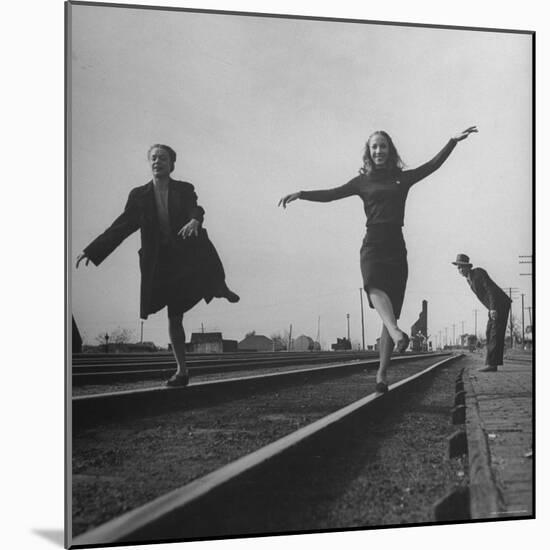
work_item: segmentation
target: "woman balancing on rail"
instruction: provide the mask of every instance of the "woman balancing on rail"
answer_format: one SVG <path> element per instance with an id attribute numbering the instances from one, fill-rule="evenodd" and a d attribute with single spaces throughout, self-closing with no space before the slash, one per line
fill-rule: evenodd
<path id="1" fill-rule="evenodd" d="M 388 388 L 386 374 L 394 344 L 400 353 L 408 347 L 409 338 L 399 327 L 397 323 L 402 307 L 408 273 L 407 254 L 402 232 L 405 204 L 410 187 L 439 168 L 451 153 L 457 143 L 478 130 L 474 125 L 452 138 L 432 160 L 413 170 L 403 170 L 403 163 L 389 135 L 383 131 L 376 131 L 368 138 L 363 157 L 363 165 L 358 176 L 342 186 L 324 190 L 301 191 L 287 195 L 278 202 L 284 207 L 291 202 L 298 199 L 320 202 L 328 202 L 355 195 L 362 199 L 367 220 L 367 230 L 360 252 L 360 263 L 364 288 L 368 297 L 369 305 L 377 311 L 383 323 L 380 341 L 380 365 L 377 374 L 377 392 L 386 392 Z"/>
<path id="2" fill-rule="evenodd" d="M 239 301 L 239 296 L 227 287 L 222 263 L 202 224 L 205 210 L 197 204 L 197 196 L 191 183 L 173 180 L 170 176 L 175 166 L 176 152 L 167 145 L 155 144 L 149 150 L 147 156 L 152 172 L 152 179 L 149 183 L 131 190 L 124 211 L 105 232 L 98 237 L 78 256 L 76 266 L 83 260 L 99 265 L 122 241 L 137 230 L 141 230 L 141 248 L 139 252 L 139 261 L 141 273 L 141 295 L 140 314 L 143 319 L 167 306 L 168 313 L 169 335 L 177 365 L 176 373 L 167 381 L 167 386 L 187 386 L 189 377 L 185 357 L 185 335 L 183 327 L 183 314 L 203 299 L 208 303 L 214 297 L 224 298 L 233 303 Z"/>

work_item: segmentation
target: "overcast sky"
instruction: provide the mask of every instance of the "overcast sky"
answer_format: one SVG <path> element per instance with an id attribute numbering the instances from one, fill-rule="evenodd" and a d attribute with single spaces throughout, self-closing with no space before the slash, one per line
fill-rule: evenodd
<path id="1" fill-rule="evenodd" d="M 474 331 L 474 310 L 478 309 L 478 333 L 483 332 L 487 313 L 450 263 L 460 251 L 469 254 L 474 264 L 485 267 L 500 287 L 515 287 L 513 311 L 521 318 L 521 293 L 525 294 L 525 306 L 532 305 L 531 282 L 529 265 L 519 265 L 519 256 L 532 254 L 531 37 L 521 34 L 419 28 L 105 7 L 71 6 L 71 230 L 73 258 L 122 212 L 129 190 L 151 179 L 145 155 L 150 143 L 168 143 L 179 153 L 173 177 L 192 182 L 206 211 L 205 225 L 223 260 L 229 286 L 242 296 L 237 306 L 220 300 L 197 306 L 183 318 L 188 337 L 201 328 L 223 331 L 224 338 L 241 340 L 250 329 L 266 336 L 293 327 L 293 334 L 316 337 L 319 316 L 324 348 L 346 333 L 346 313 L 350 314 L 352 340 L 361 340 L 359 250 L 366 226 L 361 199 L 353 197 L 327 204 L 296 201 L 284 211 L 276 206 L 281 195 L 301 189 L 329 188 L 346 182 L 357 174 L 366 137 L 376 129 L 388 130 L 407 166 L 413 168 L 433 157 L 452 135 L 475 123 L 480 132 L 460 143 L 440 170 L 411 189 L 407 204 L 404 232 L 409 256 L 409 279 L 400 325 L 408 332 L 426 298 L 430 335 L 447 334 Z M 72 311 L 86 342 L 93 343 L 98 333 L 128 327 L 139 338 L 138 234 L 125 241 L 101 266 L 72 268 Z M 168 341 L 164 310 L 145 321 L 144 338 L 165 346 Z M 372 344 L 380 332 L 381 323 L 365 303 L 367 343 Z"/>

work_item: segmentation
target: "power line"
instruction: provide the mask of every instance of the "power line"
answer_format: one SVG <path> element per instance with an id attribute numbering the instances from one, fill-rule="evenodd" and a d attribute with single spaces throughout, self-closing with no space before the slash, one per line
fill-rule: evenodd
<path id="1" fill-rule="evenodd" d="M 520 255 L 517 257 L 522 258 L 527 258 L 527 260 L 519 260 L 519 264 L 532 264 L 532 255 Z M 520 276 L 532 276 L 532 273 L 520 273 Z"/>

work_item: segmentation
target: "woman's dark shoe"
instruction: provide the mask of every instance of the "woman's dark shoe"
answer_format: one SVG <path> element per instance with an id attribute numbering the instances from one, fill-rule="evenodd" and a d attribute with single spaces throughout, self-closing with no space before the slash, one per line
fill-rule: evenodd
<path id="1" fill-rule="evenodd" d="M 236 303 L 240 301 L 240 296 L 235 293 L 228 288 L 227 288 L 224 294 L 222 294 L 222 297 L 227 299 L 230 303 Z"/>
<path id="2" fill-rule="evenodd" d="M 189 383 L 189 378 L 188 374 L 181 375 L 175 374 L 171 377 L 171 378 L 166 381 L 166 386 L 171 387 L 184 387 L 188 385 Z"/>
<path id="3" fill-rule="evenodd" d="M 377 393 L 384 393 L 388 392 L 388 386 L 386 383 L 382 382 L 378 382 L 376 385 L 375 389 Z"/>
<path id="4" fill-rule="evenodd" d="M 408 348 L 410 340 L 407 334 L 401 331 L 401 337 L 396 343 L 396 350 L 399 354 L 403 352 Z"/>

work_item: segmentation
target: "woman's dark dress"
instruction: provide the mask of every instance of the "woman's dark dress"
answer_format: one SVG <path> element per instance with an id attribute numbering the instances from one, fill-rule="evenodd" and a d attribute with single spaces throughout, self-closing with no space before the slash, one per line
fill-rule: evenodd
<path id="1" fill-rule="evenodd" d="M 169 227 L 165 236 L 161 230 L 154 191 L 153 182 L 131 189 L 124 211 L 109 228 L 84 249 L 84 253 L 95 265 L 99 265 L 123 240 L 139 229 L 141 234 L 141 248 L 138 253 L 141 274 L 140 317 L 144 319 L 168 305 L 168 315 L 185 313 L 202 299 L 208 302 L 225 287 L 225 275 L 220 258 L 205 229 L 201 228 L 197 237 L 193 236 L 183 240 L 177 232 L 193 218 L 202 223 L 205 211 L 198 204 L 193 185 L 187 182 L 170 180 L 168 187 L 168 209 Z"/>
<path id="2" fill-rule="evenodd" d="M 411 186 L 429 175 L 440 167 L 455 147 L 456 141 L 452 138 L 446 145 L 432 160 L 413 170 L 393 170 L 379 169 L 356 177 L 344 185 L 333 189 L 313 191 L 302 191 L 300 198 L 312 201 L 327 202 L 355 195 L 362 199 L 367 220 L 367 231 L 360 252 L 360 263 L 364 288 L 368 295 L 370 287 L 384 290 L 391 300 L 396 318 L 400 317 L 408 275 L 407 252 L 402 232 L 406 199 Z M 373 307 L 369 296 L 369 306 Z"/>

